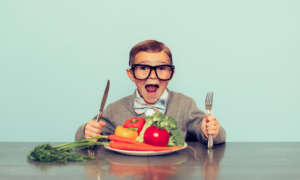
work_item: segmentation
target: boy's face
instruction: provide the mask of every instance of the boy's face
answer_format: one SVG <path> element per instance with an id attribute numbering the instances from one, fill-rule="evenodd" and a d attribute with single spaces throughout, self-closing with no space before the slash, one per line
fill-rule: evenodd
<path id="1" fill-rule="evenodd" d="M 163 81 L 158 79 L 153 69 L 151 73 L 148 78 L 149 79 L 143 80 L 138 80 L 134 78 L 133 72 L 129 69 L 126 70 L 128 76 L 136 85 L 138 91 L 146 103 L 151 104 L 155 103 L 160 97 L 166 88 L 169 82 L 170 81 Z M 170 60 L 168 55 L 164 52 L 163 51 L 159 52 L 150 52 L 142 51 L 138 53 L 137 53 L 134 60 L 133 64 L 141 64 L 153 66 L 161 65 L 170 64 Z"/>

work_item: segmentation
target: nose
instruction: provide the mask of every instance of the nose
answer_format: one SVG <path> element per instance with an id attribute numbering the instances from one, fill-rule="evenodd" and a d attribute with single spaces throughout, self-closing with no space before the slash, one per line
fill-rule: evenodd
<path id="1" fill-rule="evenodd" d="M 155 74 L 155 69 L 151 69 L 149 78 L 152 79 L 157 79 L 156 72 Z"/>

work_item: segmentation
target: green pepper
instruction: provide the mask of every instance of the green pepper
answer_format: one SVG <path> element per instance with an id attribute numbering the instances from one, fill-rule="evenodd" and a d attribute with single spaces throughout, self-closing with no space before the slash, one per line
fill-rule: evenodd
<path id="1" fill-rule="evenodd" d="M 133 117 L 125 121 L 124 125 L 122 126 L 125 128 L 136 129 L 139 135 L 141 130 L 142 130 L 145 123 L 145 119 L 141 117 Z"/>

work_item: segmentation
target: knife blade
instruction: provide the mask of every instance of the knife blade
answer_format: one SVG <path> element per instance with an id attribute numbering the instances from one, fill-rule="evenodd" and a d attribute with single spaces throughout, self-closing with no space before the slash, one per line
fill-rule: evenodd
<path id="1" fill-rule="evenodd" d="M 99 121 L 101 119 L 103 112 L 104 108 L 107 98 L 109 90 L 110 84 L 110 80 L 108 80 L 106 86 L 104 93 L 102 98 L 100 107 L 99 112 L 98 112 L 96 121 Z"/>

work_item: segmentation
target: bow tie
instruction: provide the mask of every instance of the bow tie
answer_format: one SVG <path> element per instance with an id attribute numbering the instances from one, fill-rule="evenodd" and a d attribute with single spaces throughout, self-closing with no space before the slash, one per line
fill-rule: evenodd
<path id="1" fill-rule="evenodd" d="M 156 112 L 160 112 L 163 114 L 165 113 L 166 107 L 166 100 L 168 95 L 169 94 L 165 91 L 159 100 L 153 104 L 147 104 L 142 97 L 140 97 L 138 93 L 135 99 L 133 107 L 137 115 L 140 115 L 145 114 L 145 116 L 149 116 L 155 113 Z"/>

